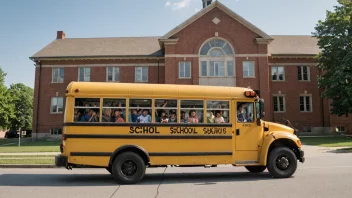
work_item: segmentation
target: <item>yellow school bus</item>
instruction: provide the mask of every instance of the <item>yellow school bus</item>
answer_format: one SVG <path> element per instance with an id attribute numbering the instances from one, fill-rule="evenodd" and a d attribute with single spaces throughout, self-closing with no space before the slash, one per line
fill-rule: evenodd
<path id="1" fill-rule="evenodd" d="M 72 82 L 67 86 L 62 141 L 60 146 L 61 154 L 55 157 L 56 166 L 70 169 L 78 167 L 99 167 L 106 168 L 120 184 L 137 184 L 144 176 L 147 167 L 184 166 L 194 166 L 215 167 L 220 164 L 238 166 L 243 166 L 250 172 L 263 172 L 266 168 L 274 178 L 286 178 L 292 176 L 296 170 L 298 161 L 304 162 L 304 153 L 301 148 L 301 143 L 293 128 L 276 123 L 264 121 L 264 102 L 252 89 L 236 87 L 158 84 L 113 83 L 93 82 Z"/>

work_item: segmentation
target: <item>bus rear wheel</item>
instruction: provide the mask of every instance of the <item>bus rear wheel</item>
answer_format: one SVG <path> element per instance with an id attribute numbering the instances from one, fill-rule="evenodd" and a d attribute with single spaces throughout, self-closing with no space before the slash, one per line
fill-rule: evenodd
<path id="1" fill-rule="evenodd" d="M 249 172 L 258 173 L 263 172 L 266 168 L 266 166 L 245 166 L 245 167 Z"/>
<path id="2" fill-rule="evenodd" d="M 273 177 L 278 178 L 287 178 L 292 176 L 295 172 L 297 168 L 297 158 L 294 152 L 290 149 L 286 147 L 278 147 L 273 149 L 270 153 L 268 157 L 267 166 L 269 172 Z"/>
<path id="3" fill-rule="evenodd" d="M 115 179 L 116 180 L 120 183 L 125 184 L 133 184 L 137 183 L 143 178 L 145 174 L 146 168 L 145 164 L 142 158 L 137 154 L 133 152 L 126 152 L 118 155 L 115 159 L 112 166 L 112 173 Z"/>

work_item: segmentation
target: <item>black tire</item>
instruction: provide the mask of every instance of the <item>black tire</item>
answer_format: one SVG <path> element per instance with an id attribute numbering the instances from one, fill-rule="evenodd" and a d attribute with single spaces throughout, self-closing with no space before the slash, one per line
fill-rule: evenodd
<path id="1" fill-rule="evenodd" d="M 273 177 L 278 178 L 287 178 L 292 176 L 295 172 L 297 168 L 297 158 L 294 152 L 290 149 L 286 147 L 278 147 L 273 149 L 270 153 L 268 157 L 267 166 L 269 172 Z"/>
<path id="2" fill-rule="evenodd" d="M 245 166 L 245 167 L 249 172 L 258 173 L 263 172 L 266 168 L 266 166 Z"/>
<path id="3" fill-rule="evenodd" d="M 135 184 L 139 182 L 144 176 L 145 175 L 146 167 L 145 163 L 141 157 L 137 154 L 133 152 L 124 152 L 126 153 L 119 154 L 115 159 L 112 166 L 112 173 L 114 177 L 119 183 L 124 184 Z"/>
<path id="4" fill-rule="evenodd" d="M 111 166 L 107 167 L 106 166 L 106 170 L 111 174 L 112 174 L 112 170 Z"/>

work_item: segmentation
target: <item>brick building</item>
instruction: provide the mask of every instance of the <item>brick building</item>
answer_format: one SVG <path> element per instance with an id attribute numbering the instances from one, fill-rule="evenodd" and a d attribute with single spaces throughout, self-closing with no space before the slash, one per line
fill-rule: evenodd
<path id="1" fill-rule="evenodd" d="M 33 125 L 33 134 L 37 132 L 39 136 L 60 134 L 62 129 L 65 91 L 67 85 L 72 81 L 117 82 L 185 84 L 248 87 L 259 91 L 261 96 L 265 101 L 266 120 L 280 122 L 282 118 L 289 119 L 295 126 L 303 131 L 312 131 L 320 127 L 331 127 L 329 129 L 352 130 L 351 119 L 329 115 L 329 101 L 320 99 L 320 91 L 317 87 L 317 77 L 319 73 L 313 58 L 319 51 L 316 39 L 309 36 L 278 36 L 268 35 L 235 13 L 224 5 L 217 1 L 212 3 L 204 0 L 204 8 L 190 18 L 161 37 L 78 38 L 66 38 L 64 31 L 58 31 L 56 39 L 31 57 L 36 66 L 35 75 L 35 91 Z"/>

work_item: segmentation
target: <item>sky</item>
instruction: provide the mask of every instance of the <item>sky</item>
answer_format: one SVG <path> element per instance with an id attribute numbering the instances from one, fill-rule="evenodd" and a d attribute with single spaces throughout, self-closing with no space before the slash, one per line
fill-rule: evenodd
<path id="1" fill-rule="evenodd" d="M 5 81 L 6 86 L 15 83 L 22 83 L 33 88 L 34 84 L 35 69 L 34 63 L 28 58 L 56 39 L 56 31 L 63 30 L 68 38 L 115 37 L 142 36 L 162 36 L 175 27 L 193 15 L 202 8 L 202 0 L 74 0 L 0 0 L 0 66 L 7 74 Z M 318 20 L 324 20 L 327 10 L 333 11 L 333 6 L 338 4 L 336 0 L 218 0 L 222 3 L 269 35 L 311 35 Z"/>

